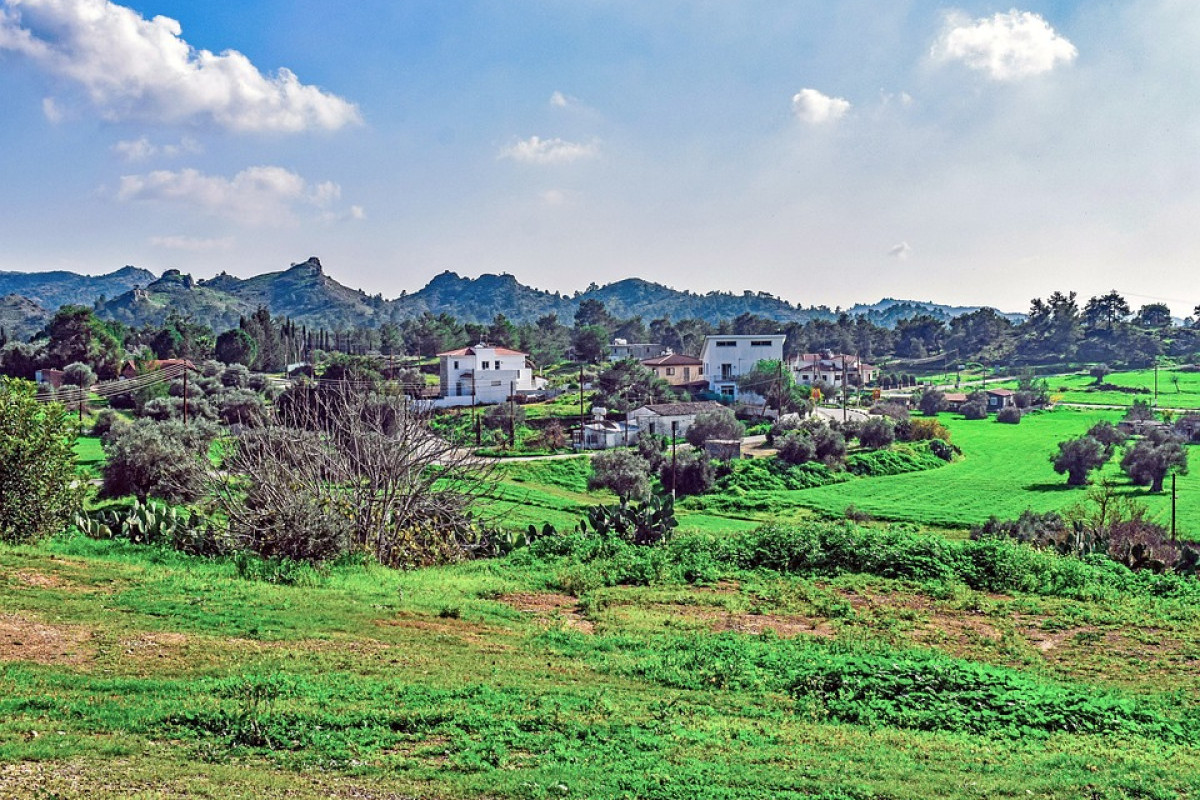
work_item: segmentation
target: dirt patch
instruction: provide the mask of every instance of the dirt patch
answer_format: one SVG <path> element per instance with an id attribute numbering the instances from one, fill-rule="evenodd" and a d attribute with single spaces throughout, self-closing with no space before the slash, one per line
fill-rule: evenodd
<path id="1" fill-rule="evenodd" d="M 523 592 L 503 595 L 496 600 L 520 611 L 533 614 L 546 619 L 564 624 L 569 628 L 590 634 L 594 632 L 594 624 L 582 616 L 578 610 L 578 599 L 569 595 L 552 593 L 528 593 Z"/>
<path id="2" fill-rule="evenodd" d="M 91 643 L 91 632 L 86 629 L 44 624 L 15 614 L 0 614 L 0 662 L 29 661 L 47 665 L 66 664 L 79 664 L 89 659 L 95 653 Z"/>
<path id="3" fill-rule="evenodd" d="M 829 622 L 800 616 L 761 614 L 727 614 L 713 621 L 712 628 L 715 632 L 730 631 L 752 634 L 761 634 L 768 630 L 783 638 L 790 638 L 803 635 L 822 637 L 835 636 L 835 630 Z"/>
<path id="4" fill-rule="evenodd" d="M 39 572 L 31 570 L 21 570 L 13 573 L 12 577 L 20 584 L 27 587 L 44 588 L 49 588 L 62 587 L 67 581 L 56 575 L 49 575 Z"/>
<path id="5" fill-rule="evenodd" d="M 449 617 L 429 618 L 414 616 L 403 616 L 393 619 L 377 620 L 375 624 L 382 627 L 408 630 L 460 639 L 464 642 L 480 648 L 487 652 L 497 652 L 512 649 L 509 645 L 496 642 L 486 636 L 497 634 L 496 630 L 483 625 Z"/>

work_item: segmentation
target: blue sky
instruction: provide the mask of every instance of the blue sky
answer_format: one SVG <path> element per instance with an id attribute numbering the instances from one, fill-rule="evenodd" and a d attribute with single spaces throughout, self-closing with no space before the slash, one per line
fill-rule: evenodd
<path id="1" fill-rule="evenodd" d="M 1135 306 L 1162 298 L 1181 316 L 1200 301 L 1193 275 L 1200 249 L 1200 5 L 1189 0 L 1000 3 L 872 2 L 590 2 L 246 2 L 235 4 L 83 0 L 0 0 L 0 180 L 0 269 L 109 271 L 128 263 L 159 271 L 174 266 L 203 278 L 224 270 L 245 277 L 318 255 L 335 279 L 390 297 L 416 289 L 441 270 L 512 273 L 525 283 L 566 292 L 635 275 L 689 290 L 769 291 L 801 304 L 847 305 L 887 295 L 1024 310 L 1030 298 L 1073 288 L 1085 298 L 1117 287 Z"/>

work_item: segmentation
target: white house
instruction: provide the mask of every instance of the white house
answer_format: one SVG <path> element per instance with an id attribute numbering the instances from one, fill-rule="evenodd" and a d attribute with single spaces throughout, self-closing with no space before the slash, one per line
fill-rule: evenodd
<path id="1" fill-rule="evenodd" d="M 478 344 L 472 347 L 462 348 L 438 354 L 440 361 L 440 396 L 438 405 L 494 404 L 504 402 L 512 395 L 539 390 L 545 386 L 545 380 L 534 376 L 532 368 L 527 363 L 527 354 L 511 349 Z"/>
<path id="2" fill-rule="evenodd" d="M 627 412 L 627 421 L 641 431 L 647 431 L 653 434 L 669 436 L 673 433 L 677 436 L 683 436 L 694 422 L 697 415 L 702 412 L 722 408 L 721 404 L 711 401 L 695 402 L 667 403 L 645 405 Z"/>
<path id="3" fill-rule="evenodd" d="M 733 399 L 739 398 L 737 378 L 751 371 L 758 362 L 764 360 L 782 360 L 785 334 L 728 335 L 714 335 L 706 336 L 700 356 L 704 372 L 713 391 Z"/>
<path id="4" fill-rule="evenodd" d="M 788 367 L 793 373 L 796 383 L 803 385 L 823 383 L 840 388 L 845 380 L 854 385 L 865 385 L 875 380 L 878 374 L 877 368 L 850 354 L 835 354 L 827 351 L 822 353 L 813 353 L 799 354 L 788 362 Z"/>
<path id="5" fill-rule="evenodd" d="M 631 343 L 624 339 L 616 338 L 609 347 L 609 360 L 614 362 L 630 358 L 641 360 L 657 357 L 668 353 L 669 349 L 658 343 Z"/>

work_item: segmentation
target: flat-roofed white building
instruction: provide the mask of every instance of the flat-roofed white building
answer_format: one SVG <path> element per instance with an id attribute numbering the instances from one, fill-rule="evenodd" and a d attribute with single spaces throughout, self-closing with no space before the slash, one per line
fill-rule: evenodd
<path id="1" fill-rule="evenodd" d="M 708 379 L 712 392 L 737 400 L 740 394 L 737 383 L 739 377 L 751 371 L 760 360 L 782 360 L 785 334 L 774 334 L 762 334 L 716 335 L 706 336 L 700 357 L 703 364 L 704 376 Z"/>

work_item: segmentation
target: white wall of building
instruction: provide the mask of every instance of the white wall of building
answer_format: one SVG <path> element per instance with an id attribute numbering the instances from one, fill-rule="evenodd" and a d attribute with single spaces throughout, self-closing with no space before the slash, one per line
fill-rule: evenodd
<path id="1" fill-rule="evenodd" d="M 740 396 L 736 379 L 752 370 L 760 360 L 783 360 L 784 333 L 764 335 L 714 335 L 706 337 L 700 357 L 712 391 L 736 399 Z"/>

